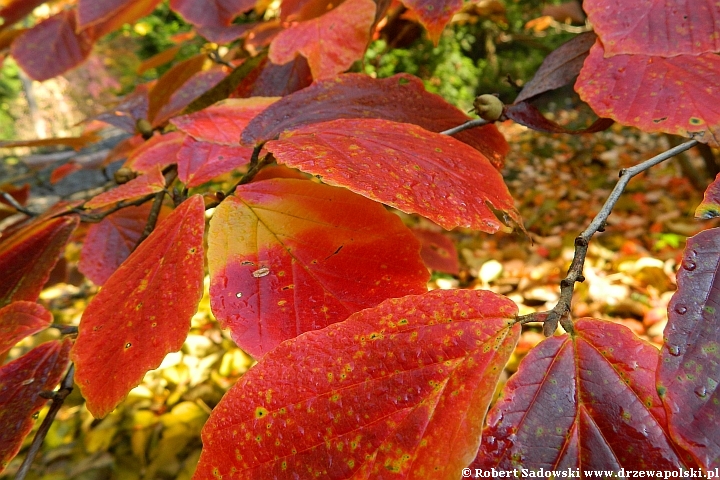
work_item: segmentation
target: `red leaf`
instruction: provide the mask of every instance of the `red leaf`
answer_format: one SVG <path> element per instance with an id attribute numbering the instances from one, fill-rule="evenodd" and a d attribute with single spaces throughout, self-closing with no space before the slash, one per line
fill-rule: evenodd
<path id="1" fill-rule="evenodd" d="M 149 172 L 157 167 L 162 169 L 169 165 L 177 162 L 177 155 L 186 137 L 182 132 L 171 132 L 163 135 L 156 134 L 132 152 L 128 157 L 124 166 L 141 173 Z"/>
<path id="2" fill-rule="evenodd" d="M 682 0 L 670 2 L 663 0 L 637 0 L 630 2 L 622 0 L 585 0 L 582 5 L 594 29 L 604 44 L 607 56 L 622 54 L 637 54 L 669 57 L 681 54 L 697 55 L 703 53 L 720 51 L 720 5 L 713 0 Z"/>
<path id="3" fill-rule="evenodd" d="M 211 221 L 208 252 L 211 281 L 210 291 L 213 312 L 223 326 L 229 328 L 236 343 L 255 357 L 260 357 L 283 341 L 343 320 L 356 311 L 376 305 L 387 298 L 426 291 L 428 274 L 419 257 L 420 245 L 398 217 L 377 204 L 345 190 L 297 179 L 275 179 L 241 186 L 217 208 Z"/>
<path id="4" fill-rule="evenodd" d="M 28 199 L 30 190 L 30 186 L 27 182 L 21 186 L 17 186 L 9 183 L 0 184 L 0 192 L 8 193 L 12 197 L 21 205 L 25 205 Z M 0 203 L 10 206 L 11 204 L 4 197 L 0 196 Z"/>
<path id="5" fill-rule="evenodd" d="M 226 44 L 244 36 L 250 31 L 251 31 L 255 24 L 251 24 L 233 24 L 225 26 L 213 25 L 215 26 L 199 26 L 197 29 L 197 33 L 209 41 L 220 44 Z"/>
<path id="6" fill-rule="evenodd" d="M 155 125 L 154 120 L 161 108 L 170 102 L 172 95 L 189 80 L 192 76 L 201 71 L 205 63 L 207 57 L 203 54 L 199 54 L 190 58 L 175 65 L 169 70 L 157 81 L 148 94 L 148 106 L 147 119 Z"/>
<path id="7" fill-rule="evenodd" d="M 0 308 L 0 355 L 6 352 L 18 342 L 27 336 L 32 335 L 48 327 L 52 321 L 52 314 L 42 306 L 36 303 L 25 301 L 17 301 Z"/>
<path id="8" fill-rule="evenodd" d="M 107 280 L 128 257 L 137 244 L 146 225 L 151 208 L 151 204 L 147 203 L 142 205 L 126 207 L 105 217 L 101 222 L 91 225 L 88 229 L 80 256 L 78 268 L 87 278 L 97 285 L 103 285 Z M 158 222 L 162 221 L 164 209 L 163 208 Z"/>
<path id="9" fill-rule="evenodd" d="M 303 55 L 308 61 L 314 79 L 324 79 L 331 78 L 350 68 L 355 61 L 361 59 L 370 40 L 370 30 L 375 20 L 376 4 L 371 0 L 347 0 L 341 5 L 317 18 L 295 24 L 279 33 L 270 45 L 269 58 L 273 63 L 284 64 L 294 59 L 297 54 Z"/>
<path id="10" fill-rule="evenodd" d="M 429 230 L 419 229 L 416 228 L 411 231 L 421 243 L 422 247 L 420 253 L 424 263 L 429 269 L 455 275 L 459 275 L 459 264 L 457 252 L 453 242 L 447 237 L 441 233 Z"/>
<path id="11" fill-rule="evenodd" d="M 599 116 L 612 118 L 620 124 L 635 126 L 646 132 L 664 132 L 693 137 L 699 141 L 715 146 L 720 146 L 720 118 L 715 105 L 720 93 L 720 57 L 714 54 L 705 54 L 697 56 L 683 55 L 671 58 L 664 58 L 639 55 L 619 55 L 609 58 L 603 58 L 603 45 L 598 42 L 593 46 L 574 88 Z"/>
<path id="12" fill-rule="evenodd" d="M 270 105 L 279 99 L 277 98 L 254 97 L 247 99 L 227 99 L 197 112 L 172 119 L 171 123 L 179 129 L 197 140 L 226 145 L 237 145 L 240 141 L 242 132 L 251 120 Z"/>
<path id="13" fill-rule="evenodd" d="M 292 22 L 303 21 L 318 17 L 322 15 L 334 7 L 342 3 L 345 0 L 283 0 L 280 6 L 280 20 L 283 22 Z"/>
<path id="14" fill-rule="evenodd" d="M 451 290 L 389 300 L 376 307 L 359 312 L 344 321 L 287 341 L 264 357 L 231 388 L 212 413 L 202 432 L 204 447 L 194 479 L 211 479 L 222 475 L 248 479 L 325 477 L 337 479 L 423 476 L 435 479 L 458 478 L 477 450 L 481 426 L 499 376 L 519 336 L 520 326 L 508 327 L 517 309 L 511 301 L 487 291 Z"/>
<path id="15" fill-rule="evenodd" d="M 221 145 L 213 143 L 197 141 L 187 135 L 178 153 L 178 178 L 189 187 L 194 187 L 209 181 L 218 176 L 232 171 L 248 163 L 252 154 L 253 149 L 245 147 Z"/>
<path id="16" fill-rule="evenodd" d="M 720 173 L 715 179 L 707 188 L 704 193 L 704 198 L 702 202 L 695 211 L 695 218 L 702 219 L 708 219 L 720 216 Z"/>
<path id="17" fill-rule="evenodd" d="M 0 148 L 10 148 L 27 146 L 28 147 L 33 147 L 56 146 L 61 145 L 70 147 L 75 150 L 79 150 L 82 148 L 99 140 L 100 136 L 92 132 L 76 137 L 64 137 L 41 139 L 30 140 L 10 141 L 0 142 Z"/>
<path id="18" fill-rule="evenodd" d="M 96 23 L 87 30 L 92 34 L 93 38 L 98 39 L 118 29 L 127 23 L 132 24 L 141 18 L 151 14 L 160 2 L 160 0 L 133 0 L 128 2 L 111 15 L 102 21 Z"/>
<path id="19" fill-rule="evenodd" d="M 8 238 L 4 239 L 0 244 L 0 270 L 3 274 L 0 280 L 0 307 L 15 301 L 24 300 L 35 302 L 63 250 L 70 235 L 77 226 L 79 219 L 75 216 L 64 216 L 51 219 L 39 219 L 23 227 Z"/>
<path id="20" fill-rule="evenodd" d="M 332 80 L 316 82 L 311 86 L 280 100 L 268 108 L 249 123 L 242 137 L 244 143 L 252 145 L 273 139 L 285 131 L 316 123 L 342 118 L 380 118 L 393 121 L 416 124 L 430 131 L 440 132 L 462 124 L 467 121 L 469 117 L 437 95 L 427 92 L 420 79 L 404 73 L 385 79 L 374 79 L 366 75 L 354 74 L 344 74 Z M 459 133 L 454 137 L 477 149 L 492 161 L 494 165 L 501 167 L 505 156 L 509 150 L 508 144 L 493 124 Z"/>
<path id="21" fill-rule="evenodd" d="M 548 91 L 556 89 L 571 83 L 578 75 L 589 52 L 597 37 L 594 32 L 585 32 L 576 36 L 556 49 L 547 56 L 538 70 L 530 81 L 526 83 L 522 90 L 514 101 L 518 103 Z"/>
<path id="22" fill-rule="evenodd" d="M 161 125 L 169 119 L 183 111 L 190 103 L 215 86 L 219 83 L 226 77 L 226 73 L 222 69 L 215 69 L 198 72 L 173 93 L 168 102 L 160 108 L 152 123 L 155 126 Z"/>
<path id="23" fill-rule="evenodd" d="M 78 0 L 77 7 L 78 29 L 83 29 L 90 25 L 100 22 L 107 19 L 136 1 L 137 0 Z"/>
<path id="24" fill-rule="evenodd" d="M 6 29 L 15 23 L 29 15 L 36 7 L 44 3 L 47 0 L 11 0 L 8 2 L 3 2 L 4 7 L 0 11 L 0 15 L 3 19 L 3 23 L 0 30 Z"/>
<path id="25" fill-rule="evenodd" d="M 481 153 L 465 144 L 450 137 L 426 131 L 418 126 L 375 119 L 337 120 L 312 125 L 281 135 L 280 139 L 266 143 L 267 150 L 273 153 L 278 162 L 314 175 L 321 175 L 325 183 L 346 187 L 355 192 L 408 213 L 419 213 L 446 229 L 462 226 L 493 233 L 503 226 L 486 203 L 504 212 L 518 224 L 522 223 L 500 174 Z"/>
<path id="26" fill-rule="evenodd" d="M 83 169 L 82 165 L 74 161 L 70 161 L 54 169 L 53 170 L 50 176 L 50 183 L 54 185 L 55 184 L 64 178 L 73 173 Z"/>
<path id="27" fill-rule="evenodd" d="M 703 467 L 709 470 L 720 467 L 720 434 L 716 420 L 720 412 L 720 392 L 717 388 L 720 376 L 719 351 L 720 311 L 718 291 L 718 253 L 720 249 L 720 229 L 713 228 L 688 239 L 680 269 L 677 274 L 678 289 L 668 305 L 668 324 L 664 333 L 665 339 L 658 371 L 658 389 L 668 412 L 670 429 L 674 439 L 691 453 Z"/>
<path id="28" fill-rule="evenodd" d="M 575 321 L 576 336 L 562 335 L 548 338 L 530 351 L 517 372 L 508 382 L 498 403 L 491 409 L 476 460 L 470 467 L 488 471 L 492 468 L 509 470 L 519 467 L 530 470 L 600 469 L 617 471 L 621 468 L 636 470 L 677 470 L 685 467 L 667 431 L 666 415 L 655 388 L 655 371 L 658 359 L 658 349 L 636 337 L 627 327 L 596 319 L 586 318 Z"/>
<path id="29" fill-rule="evenodd" d="M 137 121 L 141 119 L 147 119 L 148 115 L 149 102 L 148 97 L 149 86 L 146 84 L 141 84 L 136 86 L 135 90 L 131 93 L 123 98 L 120 104 L 110 111 L 102 113 L 94 118 L 117 127 L 129 133 L 133 134 L 137 132 L 136 125 Z"/>
<path id="30" fill-rule="evenodd" d="M 76 382 L 87 402 L 87 407 L 95 417 L 103 417 L 117 406 L 132 388 L 139 384 L 147 371 L 156 368 L 167 353 L 180 349 L 190 327 L 190 320 L 196 311 L 203 289 L 204 268 L 203 263 L 204 204 L 201 195 L 196 195 L 184 202 L 164 221 L 153 232 L 110 277 L 98 294 L 88 305 L 81 320 L 78 337 L 70 356 L 77 366 Z"/>
<path id="31" fill-rule="evenodd" d="M 419 21 L 428 32 L 428 37 L 437 45 L 443 30 L 457 12 L 463 7 L 463 0 L 403 0 L 403 4 L 417 15 Z"/>
<path id="32" fill-rule="evenodd" d="M 506 107 L 503 112 L 504 117 L 512 120 L 520 124 L 535 130 L 548 133 L 559 133 L 574 134 L 593 133 L 605 130 L 613 124 L 613 120 L 606 118 L 597 119 L 593 124 L 586 128 L 575 130 L 570 130 L 555 122 L 546 118 L 536 107 L 524 101 Z"/>
<path id="33" fill-rule="evenodd" d="M 299 55 L 294 60 L 283 65 L 277 65 L 266 59 L 252 72 L 243 79 L 231 96 L 235 98 L 256 97 L 271 97 L 275 96 L 282 97 L 312 85 L 312 76 L 306 59 Z"/>
<path id="34" fill-rule="evenodd" d="M 23 356 L 5 365 L 0 368 L 0 429 L 3 433 L 0 437 L 0 471 L 4 470 L 8 463 L 19 452 L 24 439 L 31 430 L 35 422 L 33 415 L 39 411 L 48 400 L 40 396 L 40 392 L 53 390 L 60 381 L 68 363 L 68 354 L 71 344 L 68 338 L 63 341 L 53 341 L 42 344 Z"/>
<path id="35" fill-rule="evenodd" d="M 187 21 L 197 26 L 228 26 L 237 15 L 251 9 L 255 6 L 256 0 L 170 0 L 170 7 L 181 15 Z"/>
<path id="36" fill-rule="evenodd" d="M 85 203 L 85 208 L 98 208 L 119 202 L 119 201 L 133 199 L 165 190 L 165 178 L 159 166 L 156 166 L 147 173 L 139 176 L 106 192 L 101 193 Z"/>
<path id="37" fill-rule="evenodd" d="M 277 178 L 308 179 L 310 176 L 295 169 L 289 168 L 283 165 L 271 165 L 263 168 L 254 176 L 251 182 L 257 182 Z"/>
<path id="38" fill-rule="evenodd" d="M 34 80 L 42 81 L 61 74 L 78 65 L 85 60 L 92 50 L 93 40 L 87 32 L 76 33 L 76 22 L 74 10 L 65 10 L 38 24 L 20 36 L 13 42 L 11 50 L 12 55 L 23 70 Z"/>

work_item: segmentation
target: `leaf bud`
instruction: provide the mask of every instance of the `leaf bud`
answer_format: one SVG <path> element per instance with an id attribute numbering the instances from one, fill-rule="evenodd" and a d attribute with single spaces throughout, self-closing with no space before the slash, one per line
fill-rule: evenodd
<path id="1" fill-rule="evenodd" d="M 151 123 L 147 119 L 141 118 L 136 121 L 136 128 L 139 133 L 143 136 L 143 138 L 147 139 L 151 137 L 153 133 L 153 128 Z"/>
<path id="2" fill-rule="evenodd" d="M 136 173 L 130 169 L 126 167 L 120 167 L 114 174 L 114 179 L 116 183 L 120 185 L 128 182 L 136 177 Z"/>
<path id="3" fill-rule="evenodd" d="M 499 119 L 503 113 L 504 105 L 501 100 L 495 96 L 490 94 L 485 94 L 477 97 L 476 98 L 473 104 L 476 114 L 481 118 L 490 122 L 493 122 Z"/>

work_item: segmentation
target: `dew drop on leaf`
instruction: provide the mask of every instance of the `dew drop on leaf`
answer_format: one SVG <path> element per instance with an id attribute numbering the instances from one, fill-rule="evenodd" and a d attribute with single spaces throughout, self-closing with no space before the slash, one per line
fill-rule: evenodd
<path id="1" fill-rule="evenodd" d="M 243 292 L 237 292 L 235 296 L 238 298 L 241 298 L 243 294 L 241 293 Z"/>
<path id="2" fill-rule="evenodd" d="M 685 260 L 682 265 L 685 270 L 691 271 L 695 270 L 696 266 L 696 263 L 692 261 L 688 260 Z"/>
<path id="3" fill-rule="evenodd" d="M 256 278 L 264 277 L 270 273 L 270 269 L 266 267 L 262 267 L 252 272 L 252 276 Z"/>
<path id="4" fill-rule="evenodd" d="M 674 356 L 679 356 L 680 354 L 680 347 L 675 345 L 673 345 L 668 348 L 670 354 Z"/>
<path id="5" fill-rule="evenodd" d="M 26 380 L 22 382 L 21 381 L 21 385 L 27 385 L 31 384 L 36 380 L 33 378 L 31 378 Z"/>
<path id="6" fill-rule="evenodd" d="M 39 417 L 39 412 L 35 412 L 32 416 L 33 419 L 38 419 Z"/>
<path id="7" fill-rule="evenodd" d="M 687 312 L 687 308 L 685 305 L 679 304 L 675 307 L 675 312 L 681 315 L 683 315 Z"/>
<path id="8" fill-rule="evenodd" d="M 701 398 L 705 398 L 707 395 L 707 391 L 705 386 L 698 386 L 694 391 L 697 396 Z"/>

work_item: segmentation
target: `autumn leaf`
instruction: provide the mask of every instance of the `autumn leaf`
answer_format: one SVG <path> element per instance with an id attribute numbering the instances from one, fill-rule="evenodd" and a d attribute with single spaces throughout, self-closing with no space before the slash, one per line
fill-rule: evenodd
<path id="1" fill-rule="evenodd" d="M 504 227 L 486 203 L 503 212 L 520 226 L 521 220 L 500 174 L 480 152 L 453 138 L 427 131 L 417 126 L 376 119 L 342 119 L 307 126 L 281 135 L 279 140 L 268 142 L 265 146 L 279 162 L 308 173 L 322 176 L 324 182 L 338 186 L 343 186 L 359 194 L 394 207 L 407 213 L 418 213 L 447 229 L 461 226 L 492 233 Z"/>
<path id="2" fill-rule="evenodd" d="M 48 327 L 52 321 L 52 314 L 42 306 L 34 302 L 22 301 L 17 301 L 0 308 L 0 355 L 4 354 L 18 342 L 24 338 L 34 334 Z"/>
<path id="3" fill-rule="evenodd" d="M 194 479 L 200 480 L 220 477 L 267 479 L 275 477 L 378 478 L 391 474 L 397 478 L 457 479 L 476 453 L 482 423 L 499 376 L 519 336 L 520 326 L 509 326 L 517 308 L 510 300 L 487 291 L 439 290 L 420 295 L 388 300 L 376 307 L 357 312 L 345 321 L 285 342 L 264 357 L 232 387 L 215 408 L 203 430 L 203 450 Z"/>
<path id="4" fill-rule="evenodd" d="M 182 45 L 174 45 L 162 51 L 143 61 L 136 70 L 136 73 L 140 75 L 151 69 L 161 66 L 173 61 L 182 48 Z"/>
<path id="5" fill-rule="evenodd" d="M 5 365 L 0 368 L 0 429 L 3 433 L 0 437 L 0 472 L 6 468 L 9 462 L 19 451 L 25 438 L 31 430 L 35 421 L 33 417 L 48 400 L 39 394 L 45 391 L 52 391 L 59 382 L 68 364 L 68 354 L 71 344 L 69 338 L 62 341 L 53 341 L 42 344 L 21 357 Z"/>
<path id="6" fill-rule="evenodd" d="M 459 274 L 460 265 L 459 264 L 457 251 L 451 239 L 441 233 L 424 229 L 415 228 L 411 231 L 421 243 L 421 249 L 420 253 L 424 263 L 431 270 L 457 275 Z"/>
<path id="7" fill-rule="evenodd" d="M 75 150 L 79 150 L 99 140 L 100 136 L 93 132 L 75 137 L 60 137 L 43 139 L 8 141 L 0 142 L 0 148 L 31 147 L 62 146 L 67 146 L 72 148 Z"/>
<path id="8" fill-rule="evenodd" d="M 70 355 L 77 368 L 76 381 L 87 403 L 87 407 L 95 417 L 102 417 L 111 412 L 140 381 L 148 370 L 156 368 L 167 353 L 180 349 L 190 327 L 190 321 L 202 296 L 204 271 L 203 264 L 204 202 L 199 194 L 185 201 L 153 231 L 107 281 L 96 297 L 87 306 L 79 327 L 79 334 Z"/>
<path id="9" fill-rule="evenodd" d="M 136 0 L 78 0 L 77 5 L 77 11 L 78 29 L 82 30 L 88 26 L 105 20 L 128 6 Z"/>
<path id="10" fill-rule="evenodd" d="M 159 166 L 156 166 L 145 174 L 139 176 L 106 192 L 101 193 L 85 203 L 85 208 L 100 208 L 124 200 L 132 199 L 159 192 L 165 190 L 165 178 Z"/>
<path id="11" fill-rule="evenodd" d="M 600 117 L 609 117 L 621 124 L 634 126 L 646 132 L 665 132 L 694 138 L 699 141 L 714 146 L 720 146 L 720 119 L 714 102 L 720 95 L 720 57 L 714 54 L 705 54 L 696 56 L 684 55 L 668 58 L 655 57 L 643 55 L 618 55 L 604 59 L 602 45 L 598 42 L 593 46 L 576 83 L 575 88 L 579 95 Z"/>
<path id="12" fill-rule="evenodd" d="M 83 169 L 82 165 L 74 161 L 70 161 L 66 163 L 55 168 L 52 172 L 50 176 L 50 184 L 54 185 L 64 178 L 74 173 Z"/>
<path id="13" fill-rule="evenodd" d="M 720 230 L 714 227 L 688 239 L 681 265 L 677 274 L 677 289 L 668 306 L 668 323 L 664 333 L 665 340 L 658 369 L 658 390 L 668 412 L 670 430 L 675 440 L 695 457 L 702 467 L 708 470 L 720 467 L 720 431 L 716 428 L 720 393 L 717 388 L 720 376 L 719 347 L 720 310 L 717 284 L 718 280 L 718 253 L 720 249 Z"/>
<path id="14" fill-rule="evenodd" d="M 418 125 L 429 131 L 440 132 L 465 123 L 470 118 L 439 96 L 426 91 L 421 79 L 402 73 L 386 79 L 374 79 L 366 75 L 354 74 L 345 74 L 331 80 L 314 82 L 311 86 L 279 100 L 258 115 L 249 123 L 242 136 L 243 142 L 251 146 L 275 138 L 283 132 L 316 123 L 344 118 L 376 118 Z M 500 167 L 510 147 L 494 125 L 463 131 L 454 137 L 474 147 L 492 161 L 493 165 Z"/>
<path id="15" fill-rule="evenodd" d="M 704 197 L 702 203 L 695 209 L 695 218 L 702 219 L 708 219 L 720 216 L 720 173 L 715 179 L 707 188 L 704 193 Z"/>
<path id="16" fill-rule="evenodd" d="M 208 258 L 211 280 L 210 291 L 213 313 L 239 346 L 255 357 L 260 357 L 283 341 L 342 320 L 360 309 L 374 306 L 388 298 L 427 291 L 428 274 L 419 256 L 420 244 L 395 214 L 386 211 L 382 206 L 345 190 L 304 180 L 281 178 L 239 186 L 235 195 L 224 200 L 216 210 L 210 224 Z"/>
<path id="17" fill-rule="evenodd" d="M 61 74 L 83 62 L 91 52 L 94 41 L 87 32 L 76 32 L 75 10 L 65 10 L 36 25 L 18 37 L 12 44 L 11 53 L 22 69 L 34 80 L 42 81 Z"/>
<path id="18" fill-rule="evenodd" d="M 170 0 L 170 7 L 181 15 L 188 22 L 198 26 L 225 26 L 230 25 L 235 16 L 251 9 L 255 6 L 256 0 Z"/>
<path id="19" fill-rule="evenodd" d="M 47 0 L 12 0 L 3 2 L 3 6 L 0 10 L 0 16 L 4 20 L 0 30 L 6 29 L 15 23 L 29 15 L 35 8 L 44 3 Z"/>
<path id="20" fill-rule="evenodd" d="M 136 86 L 134 91 L 122 98 L 120 102 L 113 108 L 96 116 L 95 119 L 117 127 L 128 133 L 134 134 L 138 132 L 136 126 L 138 120 L 147 119 L 149 104 L 148 93 L 151 87 L 147 84 L 141 84 Z"/>
<path id="21" fill-rule="evenodd" d="M 178 178 L 189 187 L 194 187 L 207 182 L 220 175 L 231 172 L 249 162 L 253 149 L 247 147 L 223 145 L 215 143 L 198 141 L 187 135 L 178 153 Z"/>
<path id="22" fill-rule="evenodd" d="M 202 54 L 198 54 L 188 59 L 178 63 L 162 75 L 148 93 L 148 104 L 147 119 L 156 126 L 155 118 L 162 107 L 168 103 L 175 92 L 194 75 L 202 70 L 206 60 L 206 56 Z"/>
<path id="23" fill-rule="evenodd" d="M 637 0 L 630 2 L 619 0 L 585 0 L 582 4 L 590 22 L 603 43 L 606 57 L 622 54 L 635 54 L 671 57 L 678 55 L 696 55 L 704 53 L 720 51 L 720 5 L 712 0 L 685 0 L 669 3 L 664 0 Z"/>
<path id="24" fill-rule="evenodd" d="M 225 145 L 236 145 L 240 142 L 241 134 L 250 121 L 278 99 L 277 97 L 254 97 L 246 99 L 227 99 L 197 112 L 173 118 L 170 122 L 179 129 L 197 140 Z"/>
<path id="25" fill-rule="evenodd" d="M 182 132 L 170 132 L 164 135 L 156 134 L 131 152 L 128 156 L 124 166 L 138 172 L 143 173 L 149 172 L 158 167 L 162 169 L 172 164 L 177 163 L 177 155 L 186 137 Z"/>
<path id="26" fill-rule="evenodd" d="M 232 94 L 232 98 L 261 97 L 283 97 L 310 86 L 313 82 L 312 75 L 307 60 L 301 56 L 297 56 L 294 60 L 282 65 L 276 65 L 265 58 L 254 71 L 243 79 Z"/>
<path id="27" fill-rule="evenodd" d="M 485 471 L 521 468 L 536 471 L 542 468 L 546 471 L 595 469 L 618 471 L 622 468 L 633 470 L 676 470 L 686 467 L 667 430 L 666 414 L 655 388 L 655 374 L 658 358 L 657 348 L 635 336 L 627 327 L 597 319 L 586 318 L 574 321 L 575 336 L 564 335 L 547 338 L 528 353 L 506 385 L 501 398 L 490 411 L 477 457 L 469 468 Z"/>
<path id="28" fill-rule="evenodd" d="M 78 224 L 78 216 L 63 216 L 58 218 L 48 219 L 39 219 L 20 229 L 0 243 L 0 270 L 3 274 L 0 283 L 0 306 L 4 306 L 14 301 L 24 300 L 34 302 L 40 293 L 58 259 L 64 250 L 67 241 L 71 234 Z"/>
<path id="29" fill-rule="evenodd" d="M 139 241 L 147 223 L 151 208 L 151 202 L 142 205 L 125 207 L 107 216 L 100 222 L 89 226 L 80 255 L 78 269 L 89 279 L 97 285 L 103 285 L 131 253 Z M 162 208 L 159 218 L 159 222 L 166 217 L 166 210 Z"/>
<path id="30" fill-rule="evenodd" d="M 297 54 L 303 55 L 308 61 L 314 79 L 327 79 L 349 69 L 355 61 L 361 59 L 370 40 L 370 30 L 375 20 L 376 4 L 371 0 L 347 0 L 341 5 L 319 17 L 292 25 L 277 35 L 270 45 L 269 57 L 272 62 L 281 65 L 293 60 Z"/>
<path id="31" fill-rule="evenodd" d="M 419 21 L 428 32 L 428 36 L 436 46 L 445 27 L 456 13 L 461 10 L 463 4 L 463 0 L 402 0 L 403 4 L 417 15 Z"/>
<path id="32" fill-rule="evenodd" d="M 126 23 L 133 24 L 141 18 L 150 15 L 160 2 L 160 0 L 133 0 L 126 3 L 120 8 L 112 14 L 108 16 L 103 20 L 97 22 L 87 29 L 96 40 L 120 28 Z M 104 3 L 111 0 L 103 0 Z"/>
<path id="33" fill-rule="evenodd" d="M 155 127 L 163 124 L 172 117 L 179 114 L 189 105 L 194 101 L 220 83 L 226 76 L 226 72 L 219 68 L 214 68 L 209 70 L 197 72 L 179 88 L 173 92 L 167 103 L 160 108 L 152 123 Z"/>

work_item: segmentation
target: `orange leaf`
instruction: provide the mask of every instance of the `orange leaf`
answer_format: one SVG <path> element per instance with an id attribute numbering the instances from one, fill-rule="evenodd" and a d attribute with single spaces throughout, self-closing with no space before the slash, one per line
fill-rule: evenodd
<path id="1" fill-rule="evenodd" d="M 152 124 L 160 109 L 169 102 L 172 95 L 177 90 L 196 73 L 202 70 L 204 64 L 207 57 L 203 54 L 199 54 L 175 65 L 163 75 L 149 92 L 149 101 L 147 118 Z"/>
<path id="2" fill-rule="evenodd" d="M 164 123 L 172 117 L 180 113 L 193 101 L 222 81 L 227 75 L 223 69 L 219 68 L 212 69 L 198 72 L 189 79 L 179 88 L 173 93 L 167 103 L 161 107 L 152 122 L 153 126 L 158 126 Z"/>
<path id="3" fill-rule="evenodd" d="M 178 178 L 189 187 L 195 187 L 211 180 L 216 177 L 233 171 L 249 162 L 253 149 L 248 147 L 221 145 L 214 143 L 197 141 L 187 135 L 178 153 Z"/>
<path id="4" fill-rule="evenodd" d="M 49 326 L 52 321 L 52 314 L 42 306 L 34 302 L 22 301 L 17 301 L 7 305 L 0 309 L 0 355 L 6 352 L 18 342 L 24 338 L 40 331 Z"/>
<path id="5" fill-rule="evenodd" d="M 177 163 L 177 155 L 186 137 L 182 132 L 172 132 L 162 135 L 157 133 L 147 141 L 143 143 L 129 154 L 124 166 L 141 173 L 145 173 L 150 171 L 157 167 L 162 168 L 172 164 Z"/>
<path id="6" fill-rule="evenodd" d="M 279 140 L 267 142 L 265 148 L 272 153 L 279 162 L 313 175 L 322 176 L 324 182 L 348 188 L 355 192 L 408 213 L 418 213 L 447 229 L 462 226 L 492 233 L 504 227 L 486 203 L 504 212 L 520 226 L 521 221 L 502 177 L 485 156 L 471 147 L 449 136 L 433 133 L 414 125 L 375 119 L 342 119 L 307 126 L 281 135 Z"/>
<path id="7" fill-rule="evenodd" d="M 348 69 L 357 60 L 362 58 L 370 38 L 370 29 L 375 19 L 376 5 L 373 0 L 347 0 L 343 4 L 319 17 L 293 25 L 278 34 L 272 42 L 269 51 L 269 58 L 273 63 L 284 64 L 293 60 L 298 53 L 307 58 L 314 79 L 330 78 Z"/>
<path id="8" fill-rule="evenodd" d="M 175 58 L 182 47 L 182 45 L 175 45 L 143 61 L 135 71 L 140 75 L 149 70 L 168 63 L 172 61 Z"/>
<path id="9" fill-rule="evenodd" d="M 52 270 L 61 254 L 70 235 L 77 226 L 78 222 L 78 216 L 64 216 L 51 219 L 38 219 L 20 229 L 0 243 L 0 270 L 3 274 L 0 280 L 0 307 L 19 300 L 35 301 L 40 293 Z"/>
<path id="10" fill-rule="evenodd" d="M 119 0 L 126 3 L 122 7 L 106 17 L 105 19 L 94 24 L 88 31 L 92 32 L 93 38 L 98 39 L 118 29 L 126 23 L 132 24 L 137 20 L 152 13 L 161 0 Z M 85 0 L 92 4 L 97 3 L 96 0 Z M 107 3 L 114 0 L 102 0 L 102 3 Z"/>
<path id="11" fill-rule="evenodd" d="M 463 7 L 463 0 L 402 0 L 402 3 L 409 9 L 416 13 L 420 23 L 427 29 L 429 38 L 437 45 L 443 30 L 457 12 Z"/>
<path id="12" fill-rule="evenodd" d="M 39 394 L 44 391 L 52 391 L 60 381 L 68 363 L 68 352 L 72 342 L 67 338 L 63 341 L 53 341 L 42 344 L 23 356 L 5 365 L 0 368 L 0 432 L 0 472 L 5 469 L 9 462 L 19 451 L 27 434 L 31 431 L 35 422 L 34 416 L 48 400 Z"/>
<path id="13" fill-rule="evenodd" d="M 105 206 L 124 200 L 132 199 L 159 192 L 165 189 L 165 179 L 159 166 L 156 166 L 147 173 L 139 176 L 122 185 L 96 196 L 85 204 L 85 208 L 99 208 Z"/>
<path id="14" fill-rule="evenodd" d="M 508 299 L 487 291 L 439 290 L 420 295 L 388 300 L 377 306 L 354 314 L 345 321 L 284 342 L 241 377 L 216 406 L 202 431 L 203 449 L 194 479 L 234 478 L 253 479 L 284 478 L 413 478 L 458 479 L 477 451 L 483 421 L 499 376 L 519 337 L 520 325 L 510 326 L 517 307 Z"/>
<path id="15" fill-rule="evenodd" d="M 77 366 L 76 380 L 87 403 L 87 407 L 95 417 L 103 417 L 117 406 L 132 388 L 139 384 L 146 372 L 157 367 L 166 354 L 181 347 L 190 327 L 190 319 L 196 311 L 203 291 L 203 261 L 204 205 L 201 195 L 196 195 L 184 202 L 141 244 L 107 281 L 96 297 L 88 304 L 79 327 L 79 334 L 70 356 Z"/>
<path id="16" fill-rule="evenodd" d="M 73 173 L 83 169 L 82 165 L 74 161 L 70 161 L 55 168 L 52 172 L 50 176 L 50 183 L 54 185 L 55 184 L 64 178 Z"/>
<path id="17" fill-rule="evenodd" d="M 382 206 L 346 190 L 297 179 L 274 179 L 241 186 L 217 208 L 211 221 L 208 249 L 208 260 L 211 277 L 210 289 L 213 312 L 223 326 L 231 329 L 231 335 L 238 345 L 256 357 L 262 356 L 284 340 L 341 321 L 354 312 L 377 304 L 387 298 L 426 291 L 427 272 L 419 256 L 420 244 L 395 214 L 386 211 Z"/>
<path id="18" fill-rule="evenodd" d="M 91 132 L 77 137 L 66 137 L 30 140 L 10 141 L 0 142 L 0 148 L 29 147 L 34 147 L 55 146 L 59 145 L 68 146 L 76 150 L 83 148 L 86 146 L 99 140 L 100 136 L 95 133 Z"/>

